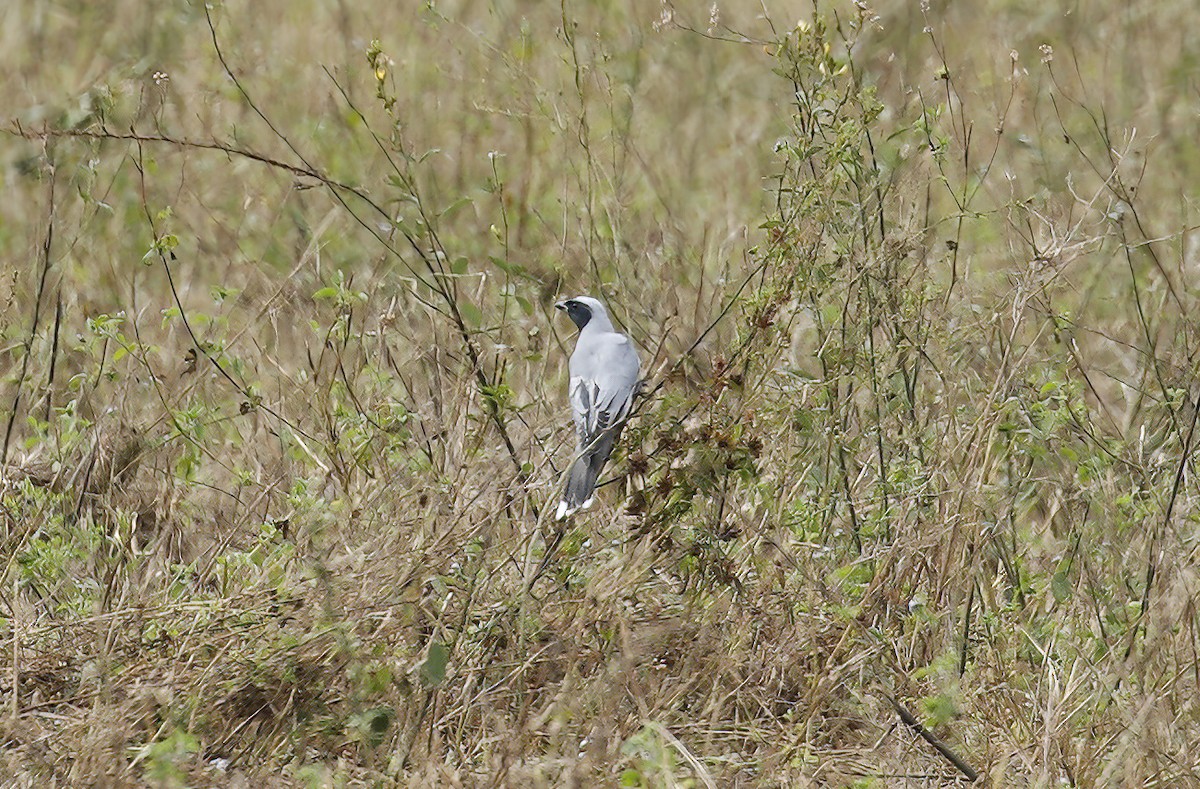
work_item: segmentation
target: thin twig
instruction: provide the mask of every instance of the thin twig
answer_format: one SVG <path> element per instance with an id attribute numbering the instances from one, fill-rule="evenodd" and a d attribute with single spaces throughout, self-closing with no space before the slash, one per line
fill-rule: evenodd
<path id="1" fill-rule="evenodd" d="M 42 247 L 42 264 L 40 276 L 33 302 L 33 314 L 28 338 L 25 343 L 20 375 L 17 380 L 16 388 L 5 432 L 2 450 L 0 450 L 0 469 L 6 465 L 10 443 L 20 404 L 22 392 L 27 377 L 34 342 L 39 328 L 42 304 L 49 270 L 51 265 L 51 251 L 53 242 L 55 213 L 55 193 L 56 175 L 54 166 L 49 164 L 49 179 L 47 217 L 47 227 Z"/>
<path id="2" fill-rule="evenodd" d="M 971 781 L 976 781 L 980 778 L 978 772 L 921 724 L 912 713 L 889 694 L 884 692 L 884 696 L 905 724 L 929 744 L 957 769 Z"/>

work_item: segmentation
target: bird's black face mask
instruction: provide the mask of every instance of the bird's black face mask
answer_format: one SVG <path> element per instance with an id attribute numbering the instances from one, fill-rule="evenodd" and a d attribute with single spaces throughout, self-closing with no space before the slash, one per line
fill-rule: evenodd
<path id="1" fill-rule="evenodd" d="M 578 301 L 574 300 L 567 300 L 556 305 L 557 308 L 566 312 L 568 316 L 581 331 L 592 318 L 592 313 L 589 307 Z"/>

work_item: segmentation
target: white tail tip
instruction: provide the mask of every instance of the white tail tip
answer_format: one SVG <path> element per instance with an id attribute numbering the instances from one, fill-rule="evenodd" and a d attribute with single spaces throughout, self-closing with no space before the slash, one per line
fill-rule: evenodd
<path id="1" fill-rule="evenodd" d="M 578 507 L 571 507 L 566 500 L 560 501 L 556 511 L 555 520 L 561 520 L 577 511 L 581 509 L 588 509 L 594 504 L 594 497 L 590 497 Z"/>

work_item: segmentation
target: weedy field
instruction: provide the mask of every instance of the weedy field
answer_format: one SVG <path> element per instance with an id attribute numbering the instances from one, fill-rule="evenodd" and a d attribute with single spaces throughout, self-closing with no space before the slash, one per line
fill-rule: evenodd
<path id="1" fill-rule="evenodd" d="M 0 784 L 8 786 L 1200 787 L 1198 368 L 1200 47 L 1190 3 L 1044 2 L 597 3 L 470 0 L 425 3 L 66 0 L 1 7 L 0 232 Z M 600 296 L 641 349 L 647 383 L 593 508 L 562 525 L 552 520 L 560 474 L 573 455 L 565 370 L 575 330 L 551 305 L 579 293 Z"/>

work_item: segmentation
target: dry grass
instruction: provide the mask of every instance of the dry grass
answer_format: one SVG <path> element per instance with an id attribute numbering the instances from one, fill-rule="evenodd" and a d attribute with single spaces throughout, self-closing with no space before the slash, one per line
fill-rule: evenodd
<path id="1" fill-rule="evenodd" d="M 1197 406 L 1195 73 L 1188 4 L 962 2 L 925 10 L 906 4 L 718 8 L 464 2 L 405 7 L 301 2 L 282 5 L 13 4 L 0 11 L 0 44 L 8 54 L 0 215 L 0 427 L 8 428 L 0 492 L 1 776 L 11 786 L 945 786 L 1200 787 L 1197 483 L 1193 471 Z M 650 383 L 595 508 L 560 532 L 546 514 L 571 448 L 563 381 L 572 334 L 549 305 L 578 292 L 602 295 L 642 348 Z"/>

